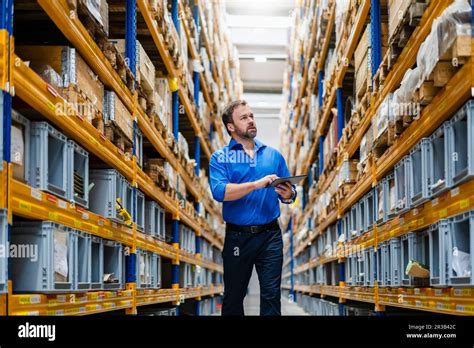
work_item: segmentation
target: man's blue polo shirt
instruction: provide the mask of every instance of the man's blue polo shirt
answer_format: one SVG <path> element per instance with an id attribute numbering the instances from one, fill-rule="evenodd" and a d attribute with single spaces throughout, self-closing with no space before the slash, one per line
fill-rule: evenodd
<path id="1" fill-rule="evenodd" d="M 267 224 L 280 216 L 279 196 L 272 187 L 257 189 L 235 201 L 224 201 L 225 190 L 227 183 L 244 183 L 256 181 L 268 175 L 274 174 L 280 177 L 290 176 L 285 159 L 276 149 L 267 146 L 255 139 L 255 155 L 253 159 L 245 153 L 242 145 L 232 139 L 228 145 L 212 154 L 210 161 L 210 186 L 214 199 L 223 203 L 223 218 L 226 222 L 246 226 Z"/>

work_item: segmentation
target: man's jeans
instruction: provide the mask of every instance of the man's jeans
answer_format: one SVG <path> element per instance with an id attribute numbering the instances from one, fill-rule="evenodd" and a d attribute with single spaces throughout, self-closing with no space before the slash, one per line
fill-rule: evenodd
<path id="1" fill-rule="evenodd" d="M 259 280 L 260 286 L 260 315 L 281 315 L 281 278 L 283 262 L 283 243 L 281 231 L 279 228 L 275 230 L 270 230 L 258 233 L 242 232 L 237 232 L 227 229 L 226 234 L 223 252 L 224 272 L 224 297 L 222 309 L 222 315 L 225 316 L 231 315 L 240 316 L 244 315 L 243 301 L 246 295 L 249 282 L 252 274 L 253 266 L 255 265 Z"/>

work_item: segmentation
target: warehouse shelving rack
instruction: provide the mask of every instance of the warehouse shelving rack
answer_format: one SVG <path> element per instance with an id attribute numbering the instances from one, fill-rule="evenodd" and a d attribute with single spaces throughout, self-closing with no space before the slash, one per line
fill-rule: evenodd
<path id="1" fill-rule="evenodd" d="M 182 177 L 188 190 L 199 204 L 200 200 L 208 213 L 220 218 L 217 207 L 206 191 L 190 175 L 167 146 L 163 138 L 153 127 L 150 119 L 137 103 L 137 94 L 129 91 L 79 20 L 69 15 L 66 1 L 58 0 L 37 2 L 106 86 L 116 92 L 133 116 L 134 136 L 133 155 L 130 159 L 79 114 L 67 115 L 56 107 L 58 102 L 65 103 L 55 89 L 44 81 L 14 53 L 13 36 L 13 0 L 4 1 L 5 8 L 1 8 L 0 56 L 1 72 L 0 79 L 4 99 L 2 114 L 4 122 L 4 161 L 1 173 L 1 207 L 8 209 L 9 223 L 14 215 L 41 220 L 50 220 L 104 238 L 120 242 L 131 249 L 127 257 L 126 288 L 122 290 L 53 295 L 31 294 L 13 294 L 10 281 L 8 294 L 0 294 L 0 315 L 83 315 L 125 309 L 127 314 L 137 314 L 137 306 L 168 302 L 179 305 L 185 299 L 195 299 L 197 312 L 202 297 L 220 295 L 223 291 L 222 285 L 214 285 L 189 289 L 180 288 L 178 270 L 179 262 L 185 262 L 217 272 L 222 273 L 222 266 L 213 262 L 201 259 L 199 247 L 194 255 L 179 250 L 178 225 L 182 222 L 196 232 L 196 243 L 200 246 L 200 239 L 204 238 L 221 250 L 224 241 L 209 225 L 180 207 L 179 201 L 165 194 L 138 166 L 135 152 L 136 132 L 138 127 L 161 156 L 167 160 Z M 116 169 L 132 184 L 135 201 L 137 188 L 161 205 L 173 218 L 173 244 L 168 244 L 136 230 L 136 212 L 132 211 L 133 223 L 131 227 L 119 224 L 13 179 L 9 162 L 10 150 L 11 96 L 16 95 L 45 117 L 68 136 L 111 167 Z M 144 0 L 126 0 L 123 7 L 126 13 L 125 34 L 127 43 L 126 54 L 135 75 L 136 57 L 135 40 L 137 33 L 137 11 L 141 13 L 170 77 L 177 77 L 177 71 L 165 46 L 162 35 L 153 23 L 148 2 Z M 137 248 L 151 251 L 173 261 L 172 289 L 137 290 L 135 286 L 136 279 L 135 252 Z M 201 152 L 208 158 L 213 150 L 208 135 L 201 130 L 192 104 L 198 104 L 198 93 L 192 102 L 181 88 L 176 92 L 195 133 L 195 144 L 196 174 L 199 175 Z M 182 21 L 192 57 L 198 59 L 198 51 L 191 40 L 186 21 Z M 203 73 L 194 75 L 195 90 L 199 92 L 199 81 L 203 82 L 201 86 L 209 87 Z M 183 4 L 172 0 L 173 18 L 177 27 L 177 12 L 183 12 Z M 195 1 L 194 14 L 197 28 L 203 14 L 199 3 Z M 214 129 L 222 140 L 222 125 L 213 117 Z M 174 98 L 174 121 L 178 120 L 178 98 Z M 205 98 L 212 108 L 217 109 L 207 92 L 203 89 Z"/>
<path id="2" fill-rule="evenodd" d="M 448 192 L 375 227 L 364 234 L 348 242 L 339 242 L 337 252 L 329 256 L 323 256 L 294 267 L 294 259 L 309 247 L 314 240 L 330 226 L 336 224 L 339 236 L 342 232 L 342 216 L 389 172 L 422 138 L 430 135 L 470 98 L 474 80 L 472 56 L 423 111 L 420 117 L 412 123 L 387 151 L 378 159 L 369 158 L 369 170 L 357 182 L 349 192 L 324 219 L 316 219 L 316 226 L 295 246 L 294 238 L 311 216 L 314 204 L 335 178 L 336 169 L 322 176 L 317 184 L 318 189 L 302 205 L 302 211 L 287 217 L 290 240 L 284 248 L 284 267 L 291 266 L 282 278 L 291 280 L 282 286 L 293 294 L 297 292 L 321 296 L 330 296 L 339 300 L 341 316 L 344 312 L 344 303 L 348 300 L 360 301 L 373 304 L 377 314 L 382 316 L 386 306 L 398 307 L 439 313 L 461 315 L 474 315 L 474 291 L 470 288 L 380 288 L 376 283 L 374 287 L 350 287 L 345 284 L 345 256 L 355 251 L 377 246 L 382 242 L 415 230 L 420 230 L 441 219 L 451 217 L 474 208 L 472 201 L 474 182 L 470 181 L 452 189 Z M 352 157 L 358 149 L 362 139 L 384 98 L 398 87 L 407 69 L 413 66 L 416 61 L 416 52 L 430 32 L 433 21 L 451 4 L 451 0 L 430 2 L 420 21 L 388 75 L 380 91 L 372 93 L 370 105 L 353 135 L 338 154 L 337 164 Z M 330 82 L 331 87 L 324 103 L 321 94 L 322 69 L 331 32 L 327 30 L 318 64 L 319 103 L 321 116 L 314 139 L 321 139 L 312 143 L 303 163 L 299 167 L 296 173 L 306 173 L 320 150 L 320 163 L 322 167 L 322 141 L 331 116 L 331 109 L 336 102 L 338 119 L 338 139 L 340 141 L 344 124 L 344 109 L 341 89 L 349 64 L 337 67 Z M 380 0 L 365 1 L 359 2 L 356 20 L 351 29 L 345 52 L 335 51 L 339 56 L 351 60 L 367 19 L 376 24 L 371 26 L 372 49 L 372 77 L 381 63 Z M 338 262 L 340 269 L 340 284 L 335 286 L 294 284 L 296 275 L 329 262 Z M 315 85 L 308 86 L 306 71 L 312 56 L 305 56 L 301 83 L 295 96 L 290 95 L 289 102 L 294 104 L 293 122 L 296 128 L 300 116 L 301 100 L 308 91 L 315 91 Z M 334 1 L 329 4 L 330 22 L 334 21 Z M 306 126 L 309 112 L 305 112 L 301 128 Z M 297 128 L 289 131 L 299 139 Z M 294 162 L 289 165 L 295 173 Z"/>

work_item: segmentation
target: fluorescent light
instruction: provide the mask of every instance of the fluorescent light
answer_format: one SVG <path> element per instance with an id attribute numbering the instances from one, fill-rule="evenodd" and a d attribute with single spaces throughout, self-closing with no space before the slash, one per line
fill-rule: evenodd
<path id="1" fill-rule="evenodd" d="M 255 56 L 254 61 L 255 59 L 255 62 L 259 63 L 263 63 L 267 61 L 267 60 L 266 56 Z"/>

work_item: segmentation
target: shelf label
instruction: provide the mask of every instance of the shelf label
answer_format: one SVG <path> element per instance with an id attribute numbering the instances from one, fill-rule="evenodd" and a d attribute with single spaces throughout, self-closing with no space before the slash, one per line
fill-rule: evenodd
<path id="1" fill-rule="evenodd" d="M 440 218 L 444 218 L 447 217 L 448 213 L 447 209 L 446 208 L 439 211 L 439 216 Z"/>
<path id="2" fill-rule="evenodd" d="M 48 218 L 51 220 L 53 220 L 57 221 L 58 219 L 58 213 L 53 212 L 49 212 L 48 214 Z"/>
<path id="3" fill-rule="evenodd" d="M 88 220 L 89 218 L 89 214 L 84 212 L 82 214 L 82 219 L 84 220 Z"/>
<path id="4" fill-rule="evenodd" d="M 42 195 L 41 191 L 37 190 L 33 188 L 31 190 L 31 197 L 32 197 L 38 200 L 42 201 Z"/>
<path id="5" fill-rule="evenodd" d="M 436 198 L 432 200 L 431 203 L 432 207 L 433 207 L 439 204 L 439 200 L 440 199 Z"/>
<path id="6" fill-rule="evenodd" d="M 26 211 L 31 212 L 31 204 L 25 202 L 20 201 L 19 206 L 19 208 Z"/>
<path id="7" fill-rule="evenodd" d="M 67 209 L 67 202 L 60 200 L 58 200 L 58 207 L 63 209 Z"/>
<path id="8" fill-rule="evenodd" d="M 470 201 L 469 199 L 465 199 L 460 201 L 460 209 L 467 209 L 470 205 Z"/>
<path id="9" fill-rule="evenodd" d="M 443 295 L 443 291 L 440 289 L 435 289 L 435 296 L 441 296 Z"/>
<path id="10" fill-rule="evenodd" d="M 459 195 L 460 191 L 459 187 L 452 189 L 450 192 L 451 197 L 455 197 L 455 196 Z"/>
<path id="11" fill-rule="evenodd" d="M 75 219 L 74 222 L 75 227 L 78 228 L 82 228 L 82 222 L 78 220 Z"/>
<path id="12" fill-rule="evenodd" d="M 456 304 L 456 311 L 464 312 L 466 310 L 464 305 L 462 305 L 458 304 L 457 306 Z"/>
<path id="13" fill-rule="evenodd" d="M 424 225 L 425 221 L 424 222 L 424 218 L 420 218 L 419 220 L 418 218 L 418 226 L 420 226 Z"/>
<path id="14" fill-rule="evenodd" d="M 454 296 L 463 296 L 470 297 L 471 295 L 471 289 L 454 289 Z"/>
<path id="15" fill-rule="evenodd" d="M 39 295 L 25 295 L 19 297 L 19 302 L 21 305 L 32 304 L 39 304 L 41 301 L 41 296 Z"/>

